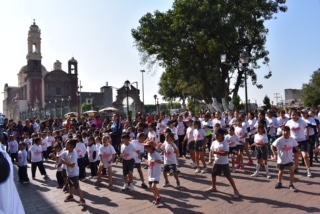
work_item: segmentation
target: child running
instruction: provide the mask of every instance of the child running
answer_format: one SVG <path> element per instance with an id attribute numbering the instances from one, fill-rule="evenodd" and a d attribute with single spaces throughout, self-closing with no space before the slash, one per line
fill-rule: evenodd
<path id="1" fill-rule="evenodd" d="M 284 168 L 288 167 L 290 172 L 290 183 L 289 187 L 290 191 L 296 192 L 297 191 L 293 184 L 294 182 L 294 176 L 293 155 L 293 148 L 295 148 L 295 150 L 299 152 L 300 150 L 299 145 L 295 139 L 291 137 L 290 136 L 290 129 L 288 126 L 284 126 L 283 129 L 283 136 L 279 138 L 273 142 L 272 147 L 272 151 L 277 160 L 277 168 L 279 169 L 278 178 L 278 182 L 275 186 L 276 189 L 282 188 L 282 180 L 284 172 Z"/>
<path id="2" fill-rule="evenodd" d="M 212 143 L 211 148 L 211 152 L 213 153 L 214 157 L 214 166 L 212 172 L 212 187 L 206 190 L 208 192 L 215 192 L 217 191 L 216 184 L 216 177 L 217 175 L 221 175 L 221 172 L 223 172 L 224 176 L 228 179 L 233 188 L 234 192 L 233 198 L 239 198 L 240 194 L 236 187 L 235 183 L 232 177 L 230 172 L 228 156 L 229 150 L 229 146 L 227 141 L 225 141 L 224 136 L 225 131 L 222 129 L 218 129 L 215 134 L 216 134 L 216 140 Z"/>
<path id="3" fill-rule="evenodd" d="M 56 176 L 57 182 L 58 184 L 56 188 L 61 189 L 63 188 L 65 183 L 62 172 L 63 171 L 63 167 L 60 159 L 56 161 L 55 167 L 57 171 L 56 172 Z M 56 143 L 54 146 L 54 151 L 57 156 L 61 155 L 64 151 L 62 147 L 61 143 Z M 52 156 L 50 153 L 50 157 Z"/>
<path id="4" fill-rule="evenodd" d="M 177 161 L 176 157 L 179 153 L 178 148 L 174 142 L 174 134 L 172 133 L 168 133 L 166 136 L 166 141 L 162 144 L 160 148 L 164 151 L 164 162 L 163 175 L 165 179 L 165 185 L 164 183 L 163 187 L 169 187 L 170 185 L 168 178 L 168 173 L 171 172 L 172 172 L 174 177 L 176 181 L 176 188 L 179 189 L 180 187 L 180 182 L 178 177 L 177 166 Z"/>
<path id="5" fill-rule="evenodd" d="M 45 169 L 43 164 L 42 147 L 42 139 L 38 137 L 37 136 L 34 140 L 34 143 L 29 150 L 31 155 L 31 163 L 32 179 L 35 180 L 36 170 L 37 166 L 39 168 L 40 172 L 44 179 L 48 178 L 48 176 Z"/>
<path id="6" fill-rule="evenodd" d="M 100 161 L 98 175 L 97 184 L 101 183 L 102 181 L 102 177 L 103 171 L 104 169 L 108 169 L 109 189 L 112 190 L 113 190 L 112 170 L 112 163 L 116 156 L 116 152 L 114 148 L 111 144 L 111 138 L 108 136 L 103 136 L 102 141 L 103 139 L 103 146 L 100 147 L 99 152 Z"/>
<path id="7" fill-rule="evenodd" d="M 75 188 L 80 198 L 80 203 L 79 201 L 80 206 L 85 204 L 85 199 L 84 199 L 82 190 L 80 188 L 78 176 L 79 176 L 79 168 L 77 162 L 78 162 L 77 158 L 77 154 L 74 150 L 76 146 L 77 142 L 77 139 L 71 139 L 66 142 L 66 151 L 65 151 L 58 156 L 52 154 L 51 157 L 56 160 L 61 162 L 61 163 L 66 165 L 67 169 L 68 182 L 70 186 L 69 193 L 69 194 L 64 201 L 65 202 L 73 201 L 74 190 Z"/>
<path id="8" fill-rule="evenodd" d="M 237 161 L 238 163 L 237 168 L 244 169 L 243 158 L 244 143 L 245 143 L 247 135 L 247 131 L 245 127 L 243 126 L 242 125 L 242 119 L 240 118 L 238 118 L 236 124 L 237 124 L 235 128 L 235 134 L 238 136 L 239 140 L 238 145 L 237 143 L 238 154 Z"/>
<path id="9" fill-rule="evenodd" d="M 160 203 L 161 202 L 161 198 L 160 193 L 157 187 L 157 183 L 158 185 L 160 180 L 161 174 L 161 166 L 163 162 L 161 155 L 156 151 L 155 146 L 156 148 L 156 143 L 152 141 L 149 141 L 144 144 L 148 153 L 148 163 L 149 167 L 148 170 L 148 174 L 149 186 L 153 193 L 155 197 L 155 199 L 151 202 L 156 205 Z"/>
<path id="10" fill-rule="evenodd" d="M 90 168 L 91 174 L 88 178 L 90 179 L 97 178 L 97 172 L 98 170 L 97 165 L 98 153 L 97 148 L 95 144 L 95 141 L 93 137 L 89 137 L 88 140 L 88 144 L 87 151 L 88 157 Z"/>
<path id="11" fill-rule="evenodd" d="M 259 125 L 258 128 L 258 133 L 254 135 L 254 143 L 250 146 L 254 146 L 256 150 L 256 155 L 257 159 L 256 170 L 251 176 L 252 177 L 257 177 L 259 176 L 260 166 L 263 165 L 266 171 L 266 175 L 269 180 L 271 177 L 269 173 L 269 169 L 267 164 L 268 152 L 268 146 L 269 144 L 268 137 L 265 133 L 265 129 L 264 125 Z"/>
<path id="12" fill-rule="evenodd" d="M 226 135 L 225 138 L 229 145 L 229 153 L 231 156 L 232 171 L 233 173 L 236 172 L 235 167 L 235 158 L 238 152 L 237 147 L 237 143 L 238 145 L 239 140 L 238 136 L 234 133 L 235 131 L 234 127 L 232 125 L 229 130 L 229 134 Z"/>

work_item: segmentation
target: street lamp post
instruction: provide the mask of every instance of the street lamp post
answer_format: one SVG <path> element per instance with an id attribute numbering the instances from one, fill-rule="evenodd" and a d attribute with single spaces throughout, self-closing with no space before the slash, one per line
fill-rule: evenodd
<path id="1" fill-rule="evenodd" d="M 143 105 L 143 111 L 144 109 L 144 74 L 145 70 L 140 70 L 142 74 L 142 91 Z"/>
<path id="2" fill-rule="evenodd" d="M 156 101 L 157 99 L 157 95 L 152 96 L 154 97 L 155 103 L 155 110 L 157 114 L 157 105 Z"/>
<path id="3" fill-rule="evenodd" d="M 130 85 L 130 81 L 128 80 L 127 79 L 124 83 L 124 85 L 126 89 L 126 94 L 127 98 L 126 96 L 127 102 L 127 119 L 129 116 L 129 108 L 128 93 Z"/>
<path id="4" fill-rule="evenodd" d="M 49 118 L 51 118 L 51 101 L 47 102 L 50 104 L 48 104 L 49 112 Z"/>
<path id="5" fill-rule="evenodd" d="M 160 115 L 160 108 L 159 103 L 159 99 L 157 97 L 157 110 L 158 108 L 157 114 Z"/>
<path id="6" fill-rule="evenodd" d="M 245 94 L 246 110 L 246 114 L 248 114 L 248 101 L 247 84 L 247 67 L 249 63 L 250 56 L 245 52 L 244 52 L 240 54 L 240 61 L 244 69 L 245 87 Z"/>
<path id="7" fill-rule="evenodd" d="M 61 117 L 63 116 L 64 110 L 63 112 L 64 108 L 64 100 L 65 99 L 61 98 Z"/>
<path id="8" fill-rule="evenodd" d="M 55 108 L 54 115 L 56 119 L 57 116 L 57 100 L 55 98 L 54 102 L 55 100 Z"/>

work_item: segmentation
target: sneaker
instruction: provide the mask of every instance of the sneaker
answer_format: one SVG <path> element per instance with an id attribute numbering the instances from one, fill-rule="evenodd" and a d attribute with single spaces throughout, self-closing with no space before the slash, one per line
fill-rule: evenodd
<path id="1" fill-rule="evenodd" d="M 191 168 L 196 168 L 197 167 L 196 163 L 192 162 L 194 163 L 191 163 Z"/>
<path id="2" fill-rule="evenodd" d="M 130 190 L 133 191 L 135 190 L 134 185 L 132 182 L 130 185 Z"/>
<path id="3" fill-rule="evenodd" d="M 155 199 L 155 203 L 153 204 L 158 205 L 161 201 L 161 197 L 159 197 Z"/>
<path id="4" fill-rule="evenodd" d="M 307 177 L 312 178 L 312 175 L 309 169 L 307 172 Z"/>
<path id="5" fill-rule="evenodd" d="M 282 188 L 282 184 L 283 183 L 279 182 L 275 185 L 275 189 L 279 189 Z"/>
<path id="6" fill-rule="evenodd" d="M 289 185 L 289 190 L 293 192 L 297 192 L 297 189 L 293 186 L 295 185 Z"/>
<path id="7" fill-rule="evenodd" d="M 142 183 L 141 186 L 142 188 L 147 189 L 149 187 L 144 183 Z"/>
<path id="8" fill-rule="evenodd" d="M 109 186 L 108 186 L 110 190 L 114 190 L 113 184 L 109 184 Z"/>
<path id="9" fill-rule="evenodd" d="M 244 164 L 240 164 L 240 169 L 244 169 Z"/>
<path id="10" fill-rule="evenodd" d="M 50 177 L 48 175 L 44 175 L 43 178 L 46 179 Z"/>
<path id="11" fill-rule="evenodd" d="M 63 187 L 62 185 L 59 185 L 55 188 L 60 189 L 64 188 Z"/>
<path id="12" fill-rule="evenodd" d="M 201 173 L 207 173 L 207 168 L 203 168 L 201 171 Z"/>
<path id="13" fill-rule="evenodd" d="M 271 176 L 269 174 L 265 177 L 267 177 L 267 179 L 271 179 Z"/>
<path id="14" fill-rule="evenodd" d="M 235 173 L 236 171 L 234 167 L 232 169 L 232 173 Z"/>
<path id="15" fill-rule="evenodd" d="M 127 184 L 124 184 L 123 188 L 120 190 L 124 191 L 129 190 L 129 188 Z"/>
<path id="16" fill-rule="evenodd" d="M 195 171 L 195 173 L 200 173 L 201 171 L 198 167 Z"/>
<path id="17" fill-rule="evenodd" d="M 180 187 L 180 181 L 177 181 L 176 184 L 176 188 L 179 189 L 180 189 L 181 185 Z"/>
<path id="18" fill-rule="evenodd" d="M 86 203 L 84 199 L 82 199 L 84 198 L 80 199 L 79 204 L 80 205 L 85 205 Z"/>
<path id="19" fill-rule="evenodd" d="M 169 181 L 166 181 L 163 186 L 164 187 L 169 187 L 170 185 Z"/>
<path id="20" fill-rule="evenodd" d="M 255 172 L 250 176 L 253 177 L 258 177 L 259 176 L 259 172 Z"/>
<path id="21" fill-rule="evenodd" d="M 86 177 L 89 179 L 93 179 L 93 176 L 88 176 L 90 177 Z"/>
<path id="22" fill-rule="evenodd" d="M 235 192 L 234 193 L 233 198 L 239 198 L 240 196 L 239 192 L 237 191 Z"/>
<path id="23" fill-rule="evenodd" d="M 240 169 L 241 165 L 239 164 L 235 167 L 238 169 Z"/>
<path id="24" fill-rule="evenodd" d="M 67 202 L 75 200 L 74 199 L 72 195 L 68 195 L 65 199 L 64 202 Z"/>
<path id="25" fill-rule="evenodd" d="M 86 178 L 81 179 L 82 182 L 85 182 L 86 180 Z"/>
<path id="26" fill-rule="evenodd" d="M 65 185 L 62 190 L 65 192 L 68 192 L 69 188 L 68 185 Z"/>
<path id="27" fill-rule="evenodd" d="M 253 166 L 254 164 L 252 160 L 248 162 L 247 165 L 249 166 Z"/>
<path id="28" fill-rule="evenodd" d="M 144 168 L 144 169 L 148 169 L 148 165 L 147 164 Z"/>
<path id="29" fill-rule="evenodd" d="M 210 188 L 206 190 L 204 191 L 208 193 L 217 192 L 217 189 L 215 188 L 210 187 Z"/>

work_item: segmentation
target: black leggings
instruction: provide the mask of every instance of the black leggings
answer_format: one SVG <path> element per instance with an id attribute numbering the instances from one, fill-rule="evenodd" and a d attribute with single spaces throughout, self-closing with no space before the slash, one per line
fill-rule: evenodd
<path id="1" fill-rule="evenodd" d="M 84 179 L 86 176 L 85 167 L 84 158 L 78 158 L 78 159 L 77 163 L 78 161 L 79 173 L 79 180 Z"/>
<path id="2" fill-rule="evenodd" d="M 183 140 L 184 142 L 185 135 L 178 135 L 179 147 L 179 152 L 180 156 L 182 155 L 186 155 L 186 145 L 187 144 L 183 145 Z"/>
<path id="3" fill-rule="evenodd" d="M 38 161 L 40 162 L 32 162 L 31 165 L 32 178 L 35 178 L 36 172 L 37 166 L 39 170 L 41 174 L 42 175 L 47 175 L 46 171 L 43 164 L 43 161 Z"/>

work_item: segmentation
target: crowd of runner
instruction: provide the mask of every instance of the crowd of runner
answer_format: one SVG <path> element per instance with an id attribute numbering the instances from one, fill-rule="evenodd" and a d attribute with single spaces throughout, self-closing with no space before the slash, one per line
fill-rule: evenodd
<path id="1" fill-rule="evenodd" d="M 170 186 L 168 174 L 173 176 L 176 188 L 180 190 L 179 169 L 179 159 L 191 159 L 190 167 L 195 169 L 195 173 L 208 173 L 208 166 L 212 167 L 212 186 L 206 192 L 217 192 L 216 177 L 222 174 L 228 179 L 234 191 L 234 197 L 238 198 L 240 194 L 233 179 L 231 174 L 244 169 L 246 165 L 255 166 L 255 172 L 250 176 L 255 177 L 260 176 L 260 171 L 264 169 L 266 178 L 270 179 L 268 160 L 273 159 L 277 161 L 278 181 L 274 188 L 281 188 L 284 169 L 288 168 L 290 172 L 290 181 L 289 190 L 296 191 L 294 184 L 294 174 L 298 172 L 300 166 L 305 166 L 306 176 L 312 177 L 311 168 L 314 162 L 318 162 L 319 142 L 319 119 L 315 110 L 311 109 L 300 110 L 280 110 L 254 111 L 247 114 L 236 111 L 220 112 L 203 112 L 193 117 L 186 111 L 180 114 L 147 116 L 140 114 L 133 120 L 123 120 L 118 114 L 114 114 L 112 119 L 106 118 L 102 120 L 99 115 L 92 118 L 87 117 L 63 119 L 47 119 L 41 122 L 37 119 L 31 118 L 25 121 L 14 121 L 1 116 L 0 137 L 1 141 L 0 148 L 10 154 L 12 161 L 18 165 L 19 183 L 29 183 L 28 168 L 28 162 L 31 163 L 31 178 L 36 180 L 36 171 L 39 170 L 44 179 L 48 178 L 43 161 L 54 161 L 56 169 L 57 188 L 69 193 L 64 202 L 73 200 L 74 189 L 79 193 L 81 205 L 86 203 L 80 187 L 80 181 L 84 182 L 88 179 L 95 179 L 95 185 L 99 185 L 103 180 L 104 175 L 107 175 L 108 189 L 113 190 L 113 181 L 112 168 L 113 164 L 122 163 L 124 184 L 121 191 L 135 190 L 133 171 L 137 168 L 142 188 L 150 188 L 155 196 L 153 203 L 158 205 L 161 201 L 160 193 L 157 187 L 163 175 L 163 187 Z M 144 180 L 143 169 L 148 170 L 148 178 Z M 247 156 L 248 162 L 244 163 L 243 155 Z"/>

